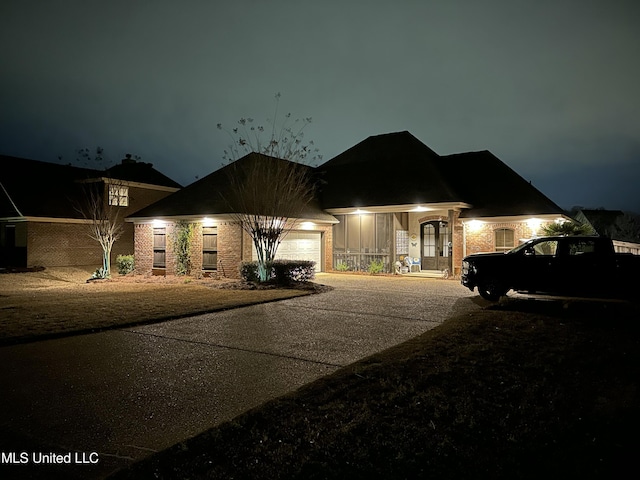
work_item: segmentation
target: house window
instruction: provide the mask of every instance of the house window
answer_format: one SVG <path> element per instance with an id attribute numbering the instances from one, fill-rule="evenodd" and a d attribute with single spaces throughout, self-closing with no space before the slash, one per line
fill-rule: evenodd
<path id="1" fill-rule="evenodd" d="M 515 233 L 513 229 L 503 228 L 494 230 L 495 244 L 495 251 L 507 251 L 515 247 Z"/>
<path id="2" fill-rule="evenodd" d="M 109 185 L 109 205 L 116 206 L 128 206 L 128 187 L 119 185 Z"/>
<path id="3" fill-rule="evenodd" d="M 159 228 L 153 228 L 153 268 L 166 268 L 166 229 L 163 227 Z"/>
<path id="4" fill-rule="evenodd" d="M 203 227 L 203 270 L 217 270 L 217 265 L 218 250 L 217 241 L 217 227 Z"/>

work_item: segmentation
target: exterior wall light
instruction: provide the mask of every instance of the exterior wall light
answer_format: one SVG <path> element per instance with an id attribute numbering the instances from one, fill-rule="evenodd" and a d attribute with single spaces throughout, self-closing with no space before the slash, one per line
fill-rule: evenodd
<path id="1" fill-rule="evenodd" d="M 154 219 L 153 222 L 152 221 L 154 227 L 164 227 L 166 224 L 166 222 L 162 220 L 156 219 Z"/>
<path id="2" fill-rule="evenodd" d="M 202 226 L 206 227 L 210 227 L 215 225 L 215 223 L 213 219 L 206 217 L 202 219 Z"/>
<path id="3" fill-rule="evenodd" d="M 300 227 L 303 230 L 313 230 L 315 226 L 315 223 L 313 222 L 301 222 Z"/>
<path id="4" fill-rule="evenodd" d="M 538 232 L 538 230 L 542 224 L 542 220 L 535 218 L 530 218 L 526 222 L 531 231 L 532 236 L 537 236 Z"/>
<path id="5" fill-rule="evenodd" d="M 465 223 L 465 224 L 470 232 L 476 232 L 482 228 L 484 224 L 484 222 L 479 220 L 471 220 Z"/>

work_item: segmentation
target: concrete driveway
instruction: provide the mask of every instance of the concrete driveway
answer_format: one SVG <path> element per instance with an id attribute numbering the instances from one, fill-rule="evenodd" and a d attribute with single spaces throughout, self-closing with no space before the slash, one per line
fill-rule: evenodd
<path id="1" fill-rule="evenodd" d="M 336 287 L 331 292 L 145 326 L 0 348 L 0 389 L 2 397 L 0 416 L 2 459 L 0 477 L 45 478 L 62 475 L 68 478 L 99 478 L 138 459 L 176 443 L 364 357 L 404 341 L 437 326 L 450 316 L 479 308 L 472 300 L 475 296 L 457 282 L 438 279 L 320 274 L 315 281 Z M 33 464 L 51 452 L 71 455 L 56 458 L 65 464 Z"/>

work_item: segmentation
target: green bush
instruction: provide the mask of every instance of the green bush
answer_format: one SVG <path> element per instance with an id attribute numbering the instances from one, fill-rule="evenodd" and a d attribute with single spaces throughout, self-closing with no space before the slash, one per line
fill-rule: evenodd
<path id="1" fill-rule="evenodd" d="M 560 235 L 591 235 L 595 233 L 591 227 L 574 221 L 569 221 L 561 223 L 552 223 L 542 227 L 542 233 L 549 236 Z"/>
<path id="2" fill-rule="evenodd" d="M 134 270 L 134 255 L 118 255 L 116 259 L 117 270 L 120 275 L 126 275 Z"/>
<path id="3" fill-rule="evenodd" d="M 374 274 L 381 273 L 384 271 L 384 263 L 381 259 L 379 260 L 372 260 L 368 267 L 368 271 L 370 274 Z"/>
<path id="4" fill-rule="evenodd" d="M 248 282 L 259 282 L 258 267 L 258 263 L 255 261 L 251 262 L 242 262 L 239 269 L 241 278 Z"/>
<path id="5" fill-rule="evenodd" d="M 311 261 L 297 260 L 276 260 L 271 265 L 269 280 L 278 285 L 288 285 L 294 282 L 305 282 L 313 280 L 315 273 L 315 262 Z M 250 282 L 259 282 L 258 269 L 258 262 L 243 262 L 240 267 L 240 274 L 243 279 Z"/>
<path id="6" fill-rule="evenodd" d="M 195 232 L 195 224 L 184 221 L 180 221 L 175 224 L 175 228 L 173 238 L 173 247 L 175 256 L 176 274 L 179 275 L 190 275 L 192 266 L 191 257 L 191 246 Z"/>
<path id="7" fill-rule="evenodd" d="M 336 270 L 341 272 L 345 272 L 349 270 L 349 267 L 346 261 L 340 260 L 339 259 L 336 265 Z"/>

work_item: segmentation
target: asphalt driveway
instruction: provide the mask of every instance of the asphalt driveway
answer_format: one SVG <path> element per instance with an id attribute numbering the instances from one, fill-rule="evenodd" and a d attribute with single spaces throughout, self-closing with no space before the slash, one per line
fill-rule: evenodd
<path id="1" fill-rule="evenodd" d="M 316 282 L 336 287 L 330 292 L 139 327 L 0 348 L 0 390 L 2 394 L 0 451 L 3 455 L 0 470 L 1 478 L 23 477 L 28 473 L 43 479 L 59 474 L 69 478 L 100 478 L 114 470 L 178 442 L 366 356 L 409 339 L 438 325 L 451 316 L 476 309 L 475 296 L 454 280 L 320 274 Z M 44 453 L 72 454 L 58 458 L 63 464 L 33 464 Z"/>

